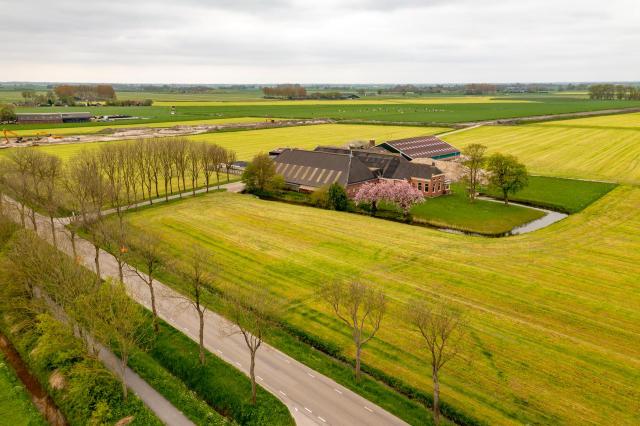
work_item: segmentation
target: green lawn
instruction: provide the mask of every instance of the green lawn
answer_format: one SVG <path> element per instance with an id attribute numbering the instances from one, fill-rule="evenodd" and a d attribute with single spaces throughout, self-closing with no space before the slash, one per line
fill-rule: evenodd
<path id="1" fill-rule="evenodd" d="M 510 200 L 520 202 L 569 214 L 579 212 L 603 196 L 616 187 L 616 184 L 601 182 L 584 181 L 580 180 L 538 176 L 530 176 L 528 186 L 514 195 L 510 195 Z M 489 188 L 484 190 L 485 194 L 498 198 L 502 198 L 502 194 L 498 191 Z"/>
<path id="2" fill-rule="evenodd" d="M 0 351 L 0 422 L 5 425 L 26 426 L 43 426 L 47 424 L 37 409 L 33 404 L 24 386 L 16 376 L 10 365 L 6 361 L 4 355 Z"/>
<path id="3" fill-rule="evenodd" d="M 458 235 L 350 214 L 259 200 L 249 196 L 219 193 L 128 214 L 134 232 L 154 233 L 161 239 L 163 251 L 179 265 L 190 257 L 189 246 L 212 253 L 218 265 L 218 284 L 248 290 L 257 282 L 290 303 L 282 313 L 285 323 L 340 348 L 345 357 L 353 357 L 348 331 L 314 295 L 319 285 L 336 277 L 360 277 L 383 287 L 392 301 L 380 333 L 364 350 L 364 362 L 407 384 L 429 393 L 431 377 L 417 336 L 404 328 L 401 318 L 409 298 L 418 297 L 430 300 L 440 296 L 466 312 L 470 327 L 470 338 L 464 350 L 468 361 L 457 360 L 446 367 L 442 379 L 443 400 L 462 411 L 491 424 L 577 424 L 594 423 L 637 424 L 640 420 L 637 403 L 640 397 L 640 282 L 638 268 L 640 261 L 640 189 L 622 185 L 582 211 L 546 228 L 527 235 L 496 239 Z"/>
<path id="4" fill-rule="evenodd" d="M 415 222 L 464 231 L 484 234 L 497 235 L 505 233 L 520 225 L 527 223 L 544 216 L 544 212 L 514 205 L 505 206 L 504 204 L 489 201 L 477 200 L 473 203 L 469 202 L 464 186 L 455 183 L 452 187 L 452 193 L 448 195 L 427 199 L 424 203 L 414 206 L 411 211 Z"/>

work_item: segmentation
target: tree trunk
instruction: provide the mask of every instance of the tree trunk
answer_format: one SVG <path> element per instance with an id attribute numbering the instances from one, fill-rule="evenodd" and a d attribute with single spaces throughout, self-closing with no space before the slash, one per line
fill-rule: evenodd
<path id="1" fill-rule="evenodd" d="M 95 264 L 95 270 L 97 278 L 98 284 L 102 283 L 101 282 L 100 265 L 99 256 L 100 252 L 100 248 L 99 245 L 94 244 L 95 254 L 94 260 Z"/>
<path id="2" fill-rule="evenodd" d="M 252 386 L 252 404 L 255 405 L 256 403 L 256 389 L 255 368 L 255 351 L 251 351 L 250 375 Z"/>
<path id="3" fill-rule="evenodd" d="M 199 354 L 200 364 L 205 366 L 204 338 L 204 314 L 205 313 L 200 310 L 198 310 L 200 324 L 199 331 Z"/>
<path id="4" fill-rule="evenodd" d="M 440 392 L 439 385 L 438 371 L 434 367 L 432 372 L 433 380 L 433 410 L 434 424 L 437 426 L 440 422 L 440 414 L 439 401 L 440 403 L 439 392 Z"/>
<path id="5" fill-rule="evenodd" d="M 121 257 L 122 255 L 121 253 L 117 259 L 116 258 L 118 265 L 119 281 L 122 283 L 124 283 L 124 279 L 123 268 L 124 263 Z"/>
<path id="6" fill-rule="evenodd" d="M 53 216 L 50 216 L 50 223 L 52 235 L 52 240 L 53 244 L 56 249 L 58 248 L 57 241 L 56 231 L 55 228 L 54 220 Z"/>
<path id="7" fill-rule="evenodd" d="M 34 209 L 31 209 L 31 213 L 30 216 L 34 232 L 38 233 L 37 232 L 37 226 L 36 213 Z"/>
<path id="8" fill-rule="evenodd" d="M 148 284 L 150 291 L 151 303 L 153 318 L 153 324 L 154 330 L 157 334 L 159 332 L 158 317 L 156 308 L 155 293 L 153 283 L 150 277 L 150 280 Z"/>
<path id="9" fill-rule="evenodd" d="M 21 225 L 24 229 L 26 226 L 25 207 L 24 203 L 21 203 L 20 213 Z"/>
<path id="10" fill-rule="evenodd" d="M 355 375 L 355 379 L 357 383 L 360 381 L 361 377 L 361 359 L 360 361 L 361 355 L 361 349 L 360 345 L 356 344 L 356 356 Z"/>
<path id="11" fill-rule="evenodd" d="M 74 261 L 76 261 L 77 263 L 78 257 L 77 253 L 76 240 L 76 235 L 75 231 L 70 231 L 69 234 L 71 244 L 72 248 L 72 252 L 74 257 Z"/>
<path id="12" fill-rule="evenodd" d="M 508 192 L 507 190 L 503 190 L 503 194 L 505 205 L 509 206 L 507 205 L 509 204 L 508 202 Z"/>
<path id="13" fill-rule="evenodd" d="M 122 384 L 123 396 L 126 401 L 128 396 L 128 391 L 126 379 L 126 372 L 127 364 L 126 357 L 121 354 L 121 366 L 122 380 Z"/>

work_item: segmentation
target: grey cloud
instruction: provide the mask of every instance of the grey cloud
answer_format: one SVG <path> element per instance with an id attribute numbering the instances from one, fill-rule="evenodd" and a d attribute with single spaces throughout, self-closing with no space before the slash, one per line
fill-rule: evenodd
<path id="1" fill-rule="evenodd" d="M 639 55 L 628 55 L 640 42 L 637 24 L 640 13 L 636 0 L 610 0 L 604 4 L 595 0 L 540 0 L 534 3 L 503 0 L 326 0 L 322 2 L 303 0 L 182 0 L 112 0 L 108 2 L 27 0 L 16 4 L 0 0 L 0 7 L 4 12 L 0 35 L 5 42 L 1 48 L 0 80 L 49 80 L 52 72 L 68 75 L 65 80 L 95 80 L 94 76 L 107 76 L 109 81 L 167 81 L 202 82 L 275 81 L 342 81 L 345 77 L 361 82 L 394 81 L 554 80 L 573 74 L 575 80 L 629 78 L 640 65 Z"/>

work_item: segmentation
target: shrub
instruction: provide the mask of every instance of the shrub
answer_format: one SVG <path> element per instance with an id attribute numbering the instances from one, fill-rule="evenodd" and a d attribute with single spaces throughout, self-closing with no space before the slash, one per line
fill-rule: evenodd
<path id="1" fill-rule="evenodd" d="M 312 193 L 310 196 L 310 200 L 312 204 L 316 207 L 323 208 L 325 209 L 330 208 L 329 193 L 329 187 L 325 185 Z"/>
<path id="2" fill-rule="evenodd" d="M 348 206 L 348 197 L 345 189 L 337 182 L 330 185 L 328 189 L 328 202 L 331 209 L 339 211 L 346 211 Z"/>

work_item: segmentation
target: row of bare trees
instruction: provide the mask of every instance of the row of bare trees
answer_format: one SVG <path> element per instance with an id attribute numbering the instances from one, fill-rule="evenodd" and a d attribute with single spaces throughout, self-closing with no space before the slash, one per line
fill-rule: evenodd
<path id="1" fill-rule="evenodd" d="M 423 347 L 426 354 L 433 385 L 433 396 L 432 407 L 435 424 L 440 424 L 440 371 L 449 361 L 459 355 L 464 346 L 465 322 L 461 313 L 442 300 L 437 300 L 432 303 L 427 303 L 421 298 L 410 300 L 408 307 L 401 316 L 403 321 L 418 337 L 417 344 Z M 321 287 L 320 296 L 326 302 L 338 319 L 344 323 L 349 329 L 354 346 L 355 358 L 355 376 L 357 383 L 361 377 L 361 358 L 363 348 L 379 331 L 388 306 L 388 298 L 382 290 L 369 283 L 358 280 L 344 281 L 335 280 Z"/>

